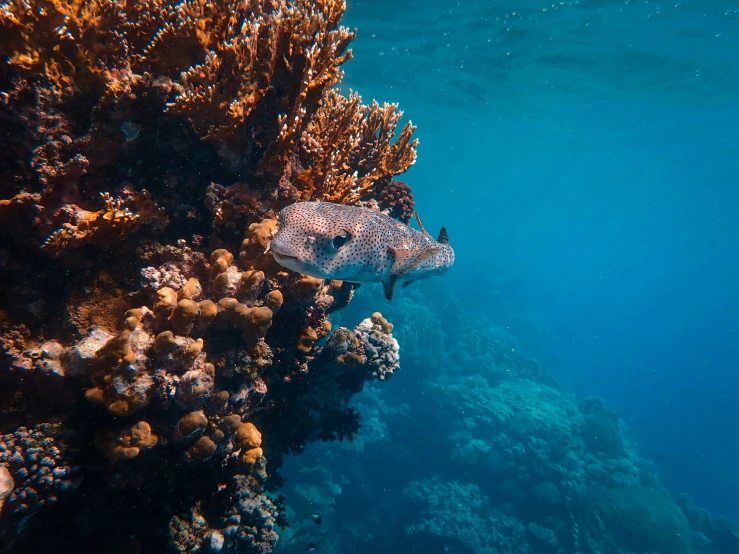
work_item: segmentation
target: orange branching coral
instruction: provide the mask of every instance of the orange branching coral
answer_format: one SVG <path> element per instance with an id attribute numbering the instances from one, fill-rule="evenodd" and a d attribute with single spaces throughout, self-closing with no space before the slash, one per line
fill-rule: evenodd
<path id="1" fill-rule="evenodd" d="M 120 198 L 112 198 L 107 192 L 101 195 L 104 201 L 104 209 L 97 211 L 88 211 L 72 205 L 66 207 L 71 212 L 72 222 L 63 224 L 62 228 L 54 232 L 44 243 L 43 247 L 55 253 L 63 249 L 82 245 L 91 241 L 106 242 L 121 237 L 134 230 L 141 221 L 149 221 L 160 218 L 162 223 L 166 223 L 166 217 L 155 205 L 147 193 L 141 192 L 134 200 L 140 213 L 133 213 Z"/>
<path id="2" fill-rule="evenodd" d="M 264 165 L 286 162 L 289 151 L 293 148 L 309 117 L 315 110 L 326 88 L 337 84 L 343 75 L 338 67 L 352 55 L 347 49 L 355 34 L 337 25 L 346 7 L 344 0 L 298 0 L 294 2 L 265 2 L 242 12 L 249 15 L 242 22 L 232 16 L 222 40 L 213 45 L 202 64 L 194 66 L 183 73 L 177 87 L 178 94 L 168 109 L 188 118 L 197 132 L 226 143 L 232 148 L 242 146 L 249 137 L 244 129 L 265 125 L 258 118 L 277 109 L 284 113 L 266 124 L 280 130 L 276 141 L 274 136 L 270 145 L 265 144 Z"/>
<path id="3" fill-rule="evenodd" d="M 234 5 L 226 1 L 199 0 L 188 2 L 175 2 L 164 0 L 125 1 L 105 0 L 50 0 L 39 7 L 36 2 L 25 0 L 11 0 L 1 5 L 0 28 L 3 38 L 0 42 L 0 52 L 9 56 L 10 65 L 20 69 L 45 74 L 60 85 L 79 85 L 79 77 L 84 74 L 104 76 L 105 71 L 127 65 L 136 72 L 152 71 L 171 76 L 199 61 L 216 42 L 224 38 L 225 28 L 234 27 L 236 16 L 223 15 L 243 13 L 248 10 L 249 0 L 241 0 Z"/>
<path id="4" fill-rule="evenodd" d="M 394 176 L 404 172 L 415 163 L 418 140 L 411 138 L 415 128 L 410 121 L 404 126 L 396 140 L 392 142 L 398 122 L 403 114 L 396 104 L 385 104 L 381 107 L 375 101 L 369 106 L 362 105 L 360 96 L 353 92 L 346 98 L 335 90 L 327 93 L 320 107 L 301 137 L 301 157 L 310 161 L 308 169 L 299 176 L 297 186 L 311 197 L 337 203 L 354 203 L 372 194 L 377 182 L 387 182 Z"/>
<path id="5" fill-rule="evenodd" d="M 81 0 L 66 1 L 60 0 L 51 0 L 38 7 L 36 2 L 24 0 L 11 0 L 3 3 L 0 15 L 0 28 L 3 38 L 0 44 L 3 53 L 9 56 L 9 63 L 13 66 L 29 70 L 45 66 L 47 74 L 57 71 L 71 72 L 79 68 L 91 69 L 102 65 L 125 52 L 124 39 L 115 31 L 125 23 L 124 13 L 119 2 L 108 0 L 85 1 Z M 79 62 L 70 67 L 68 62 Z"/>

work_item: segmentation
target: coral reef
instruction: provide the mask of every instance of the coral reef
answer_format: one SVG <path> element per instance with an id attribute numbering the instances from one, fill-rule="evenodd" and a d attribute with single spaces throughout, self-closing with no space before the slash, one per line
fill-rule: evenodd
<path id="1" fill-rule="evenodd" d="M 367 381 L 388 379 L 399 367 L 398 344 L 386 319 L 377 312 L 354 327 L 333 328 L 327 317 L 349 304 L 355 287 L 289 273 L 273 261 L 268 246 L 277 229 L 274 215 L 288 203 L 312 199 L 368 205 L 407 222 L 413 206 L 410 188 L 392 180 L 415 163 L 417 142 L 411 122 L 397 130 L 402 114 L 396 104 L 363 104 L 356 92 L 344 97 L 337 89 L 355 32 L 341 26 L 345 0 L 222 0 L 118 2 L 107 0 L 56 1 L 6 0 L 0 6 L 0 118 L 6 131 L 0 139 L 0 226 L 5 239 L 0 247 L 0 494 L 0 550 L 11 552 L 53 552 L 62 544 L 75 544 L 73 550 L 97 552 L 119 543 L 144 552 L 271 552 L 286 521 L 279 491 L 282 457 L 317 440 L 352 439 L 358 428 L 358 414 L 348 403 Z"/>
<path id="2" fill-rule="evenodd" d="M 310 541 L 325 553 L 364 551 L 381 552 L 409 551 L 500 554 L 649 554 L 658 553 L 733 554 L 739 545 L 736 523 L 698 508 L 688 496 L 674 498 L 661 483 L 652 465 L 640 455 L 620 417 L 596 397 L 577 402 L 535 361 L 522 354 L 514 337 L 445 289 L 428 296 L 413 290 L 400 301 L 381 308 L 396 324 L 393 333 L 404 346 L 404 371 L 396 387 L 377 398 L 377 383 L 352 400 L 351 406 L 369 416 L 351 445 L 338 444 L 286 461 L 287 485 L 284 489 L 292 522 L 276 551 L 299 554 Z M 336 318 L 337 323 L 375 302 L 360 288 L 350 307 Z M 311 520 L 312 513 L 320 513 L 324 521 L 318 530 Z M 403 405 L 402 411 L 387 407 Z"/>
<path id="3" fill-rule="evenodd" d="M 44 241 L 52 252 L 86 243 L 119 244 L 122 237 L 135 230 L 150 232 L 169 225 L 171 237 L 180 238 L 186 233 L 203 235 L 212 224 L 230 234 L 295 200 L 313 198 L 345 202 L 370 201 L 374 192 L 415 162 L 414 127 L 408 122 L 393 142 L 401 113 L 396 105 L 363 105 L 358 95 L 343 96 L 331 87 L 339 83 L 354 33 L 338 24 L 345 8 L 344 0 L 293 0 L 228 3 L 222 0 L 181 3 L 163 0 L 140 3 L 88 2 L 43 4 L 21 0 L 5 2 L 0 19 L 0 53 L 4 58 L 0 75 L 2 119 L 14 131 L 4 136 L 0 220 L 10 229 L 19 246 L 32 247 Z M 385 193 L 385 203 L 392 208 L 409 193 Z M 192 203 L 207 190 L 208 201 Z"/>
<path id="4" fill-rule="evenodd" d="M 10 518 L 30 517 L 40 510 L 44 505 L 56 502 L 59 495 L 77 487 L 78 481 L 75 475 L 78 469 L 71 466 L 65 458 L 66 445 L 61 437 L 62 429 L 60 425 L 43 423 L 31 429 L 20 427 L 13 433 L 0 436 L 0 465 L 3 469 L 3 487 L 2 492 L 4 513 L 9 513 Z"/>

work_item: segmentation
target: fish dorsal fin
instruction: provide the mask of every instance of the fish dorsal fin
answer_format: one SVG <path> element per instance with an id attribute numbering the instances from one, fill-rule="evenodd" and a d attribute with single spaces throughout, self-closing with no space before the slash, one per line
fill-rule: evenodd
<path id="1" fill-rule="evenodd" d="M 442 244 L 449 244 L 448 234 L 446 228 L 442 227 L 439 234 L 437 241 L 438 242 Z"/>
<path id="2" fill-rule="evenodd" d="M 433 247 L 422 249 L 416 249 L 398 248 L 392 247 L 388 247 L 394 258 L 394 262 L 389 273 L 397 277 L 407 274 L 422 264 L 432 256 L 442 249 Z"/>
<path id="3" fill-rule="evenodd" d="M 391 301 L 393 298 L 395 285 L 399 277 L 396 275 L 389 274 L 382 283 L 383 285 L 384 294 L 387 300 Z"/>
<path id="4" fill-rule="evenodd" d="M 417 223 L 422 232 L 426 237 L 431 238 L 433 238 L 432 237 L 425 228 L 423 224 L 417 211 L 414 210 L 414 215 Z"/>

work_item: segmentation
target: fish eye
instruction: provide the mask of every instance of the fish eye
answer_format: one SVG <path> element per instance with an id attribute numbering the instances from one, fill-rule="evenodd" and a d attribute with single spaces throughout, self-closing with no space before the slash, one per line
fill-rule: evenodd
<path id="1" fill-rule="evenodd" d="M 350 237 L 348 233 L 344 233 L 344 234 L 333 237 L 332 242 L 332 246 L 337 250 L 343 247 L 348 242 Z"/>

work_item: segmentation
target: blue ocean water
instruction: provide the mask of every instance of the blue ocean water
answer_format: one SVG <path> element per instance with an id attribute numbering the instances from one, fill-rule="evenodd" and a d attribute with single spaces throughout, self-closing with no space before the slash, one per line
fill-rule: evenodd
<path id="1" fill-rule="evenodd" d="M 574 2 L 474 0 L 464 2 L 353 0 L 344 23 L 359 30 L 342 88 L 359 90 L 365 100 L 396 101 L 418 127 L 419 161 L 403 178 L 412 186 L 420 215 L 432 234 L 445 224 L 458 258 L 449 276 L 401 290 L 392 306 L 381 299 L 381 289 L 364 286 L 344 316 L 348 322 L 376 306 L 395 323 L 401 346 L 402 371 L 390 381 L 364 391 L 356 402 L 364 427 L 355 444 L 312 445 L 304 456 L 287 461 L 287 490 L 293 524 L 278 549 L 304 552 L 306 541 L 332 552 L 519 552 L 501 539 L 494 550 L 472 530 L 493 524 L 470 516 L 502 501 L 485 488 L 500 461 L 480 436 L 469 441 L 467 454 L 455 455 L 454 436 L 475 435 L 475 388 L 455 388 L 466 379 L 485 379 L 497 347 L 535 358 L 578 400 L 595 395 L 620 416 L 640 455 L 652 463 L 661 481 L 675 497 L 685 492 L 715 516 L 739 517 L 738 361 L 739 357 L 739 233 L 736 226 L 739 204 L 739 4 L 732 2 L 579 1 Z M 486 469 L 462 463 L 476 447 L 487 456 Z M 439 500 L 479 507 L 450 520 L 453 508 Z M 417 506 L 428 501 L 423 522 L 411 514 L 407 502 Z M 465 410 L 455 409 L 448 396 L 469 395 Z M 323 515 L 320 528 L 308 521 L 313 512 Z M 419 532 L 436 539 L 419 542 Z"/>

